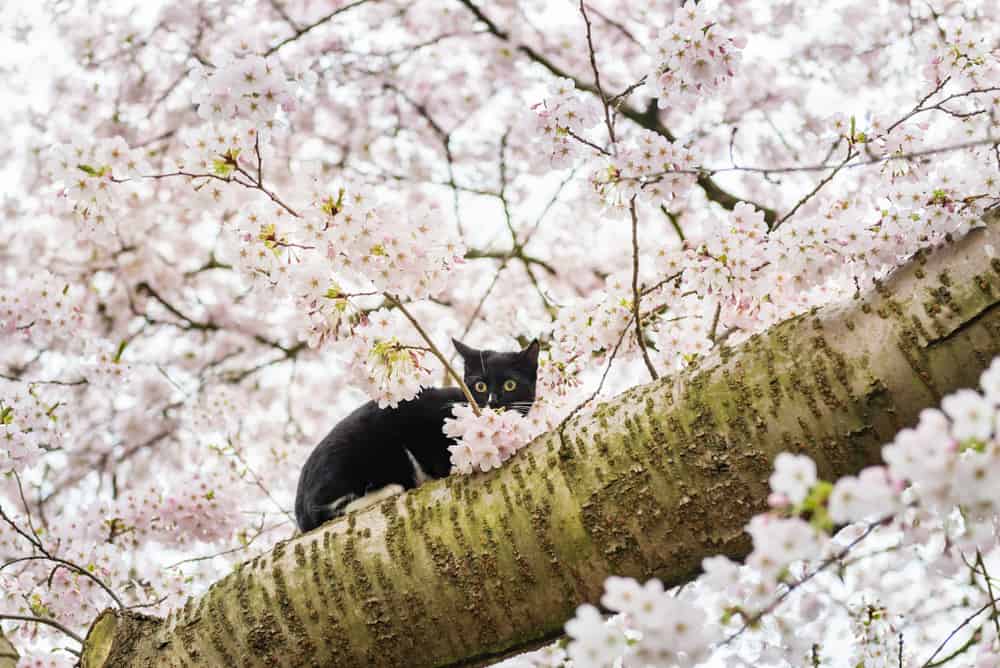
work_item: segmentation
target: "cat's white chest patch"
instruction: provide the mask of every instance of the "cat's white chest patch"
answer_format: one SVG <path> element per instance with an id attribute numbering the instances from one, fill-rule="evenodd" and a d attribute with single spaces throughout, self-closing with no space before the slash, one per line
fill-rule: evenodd
<path id="1" fill-rule="evenodd" d="M 414 483 L 417 487 L 432 478 L 424 471 L 415 457 L 407 448 L 403 448 L 413 468 L 413 475 Z"/>

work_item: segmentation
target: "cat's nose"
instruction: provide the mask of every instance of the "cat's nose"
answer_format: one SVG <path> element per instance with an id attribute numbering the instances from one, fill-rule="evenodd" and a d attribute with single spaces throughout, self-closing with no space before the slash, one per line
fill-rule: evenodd
<path id="1" fill-rule="evenodd" d="M 488 406 L 492 407 L 496 407 L 497 403 L 497 400 L 495 395 L 491 393 L 488 397 Z"/>

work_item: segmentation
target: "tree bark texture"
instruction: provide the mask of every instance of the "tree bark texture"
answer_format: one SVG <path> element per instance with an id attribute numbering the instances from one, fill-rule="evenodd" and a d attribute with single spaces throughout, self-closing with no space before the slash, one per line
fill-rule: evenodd
<path id="1" fill-rule="evenodd" d="M 1000 249 L 1000 225 L 994 223 L 943 249 L 918 255 L 877 288 L 852 300 L 785 321 L 735 348 L 722 347 L 691 370 L 630 390 L 540 438 L 498 471 L 437 481 L 277 545 L 272 552 L 244 564 L 164 619 L 107 610 L 91 626 L 83 666 L 343 666 L 414 667 L 480 664 L 555 636 L 580 602 L 598 600 L 608 574 L 660 578 L 669 586 L 695 578 L 704 557 L 720 553 L 741 559 L 751 547 L 743 528 L 752 515 L 765 509 L 773 457 L 785 450 L 812 455 L 823 477 L 832 480 L 880 462 L 880 447 L 953 389 L 973 386 L 1000 348 L 1000 259 L 991 257 L 993 247 Z"/>
<path id="2" fill-rule="evenodd" d="M 5 636 L 0 628 L 0 668 L 16 668 L 19 658 L 19 654 L 16 649 Z"/>

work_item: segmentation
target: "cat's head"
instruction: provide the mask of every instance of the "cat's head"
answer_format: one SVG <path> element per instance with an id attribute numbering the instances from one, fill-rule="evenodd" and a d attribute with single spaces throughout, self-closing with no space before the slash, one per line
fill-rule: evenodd
<path id="1" fill-rule="evenodd" d="M 464 361 L 464 381 L 479 405 L 493 408 L 506 407 L 526 415 L 535 398 L 539 344 L 537 340 L 533 341 L 525 348 L 518 352 L 501 352 L 473 349 L 453 339 L 454 346 Z"/>

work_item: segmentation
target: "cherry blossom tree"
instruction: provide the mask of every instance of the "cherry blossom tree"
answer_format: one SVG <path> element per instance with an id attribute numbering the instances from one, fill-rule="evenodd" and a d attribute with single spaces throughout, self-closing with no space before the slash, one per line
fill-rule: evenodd
<path id="1" fill-rule="evenodd" d="M 1000 196 L 1000 8 L 988 1 L 693 2 L 401 0 L 274 0 L 245 3 L 93 3 L 71 0 L 15 6 L 4 21 L 7 141 L 0 306 L 0 624 L 26 665 L 199 664 L 431 665 L 489 660 L 563 637 L 517 665 L 803 665 L 998 665 L 996 474 L 1000 272 L 994 219 Z M 363 399 L 395 406 L 427 386 L 461 382 L 450 338 L 499 350 L 541 339 L 538 400 L 526 419 L 468 404 L 444 428 L 455 438 L 454 475 L 295 539 L 290 509 L 299 467 L 322 433 Z"/>

